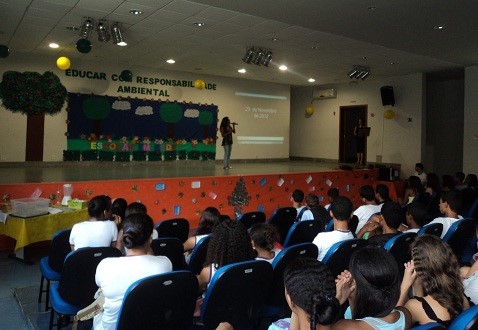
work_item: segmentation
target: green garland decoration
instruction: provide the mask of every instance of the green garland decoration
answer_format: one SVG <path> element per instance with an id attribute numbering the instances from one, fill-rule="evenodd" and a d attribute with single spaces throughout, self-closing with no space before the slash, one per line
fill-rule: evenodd
<path id="1" fill-rule="evenodd" d="M 31 115 L 46 114 L 53 115 L 60 112 L 67 98 L 67 91 L 56 74 L 52 72 L 48 71 L 43 74 L 35 72 L 28 72 L 6 71 L 3 75 L 3 79 L 0 83 L 0 97 L 5 108 L 10 111 L 14 112 L 19 112 L 26 115 Z"/>

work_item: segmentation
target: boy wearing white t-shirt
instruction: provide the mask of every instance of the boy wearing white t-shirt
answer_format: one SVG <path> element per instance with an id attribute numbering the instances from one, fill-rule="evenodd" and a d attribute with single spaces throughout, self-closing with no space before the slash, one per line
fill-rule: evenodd
<path id="1" fill-rule="evenodd" d="M 461 206 L 461 200 L 459 191 L 442 191 L 440 196 L 440 200 L 439 207 L 440 211 L 445 217 L 439 217 L 430 222 L 430 224 L 435 223 L 439 223 L 443 224 L 443 228 L 441 236 L 443 238 L 453 223 L 464 218 L 458 214 Z"/>
<path id="2" fill-rule="evenodd" d="M 335 198 L 331 204 L 330 216 L 333 217 L 334 226 L 334 230 L 330 232 L 322 232 L 317 235 L 313 241 L 313 242 L 318 248 L 318 260 L 321 261 L 325 256 L 332 245 L 338 242 L 345 240 L 354 238 L 348 226 L 348 221 L 352 218 L 353 204 L 346 196 L 339 196 Z"/>

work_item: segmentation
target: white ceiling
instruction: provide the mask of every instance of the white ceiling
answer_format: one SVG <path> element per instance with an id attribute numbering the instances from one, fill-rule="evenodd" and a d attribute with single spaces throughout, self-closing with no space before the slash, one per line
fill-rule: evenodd
<path id="1" fill-rule="evenodd" d="M 317 79 L 314 85 L 350 81 L 346 73 L 355 65 L 369 66 L 372 73 L 368 80 L 418 72 L 431 72 L 451 70 L 478 64 L 478 27 L 475 22 L 478 11 L 478 1 L 472 0 L 212 0 L 0 0 L 0 43 L 10 47 L 10 57 L 43 55 L 68 56 L 73 64 L 76 59 L 116 62 L 125 68 L 134 65 L 156 68 L 250 79 L 305 86 L 309 77 Z M 94 30 L 91 39 L 93 50 L 87 54 L 79 53 L 75 47 L 79 32 L 66 30 L 68 26 L 80 27 L 84 17 L 121 23 L 128 46 L 120 47 L 110 42 L 102 43 L 97 40 L 97 34 Z M 242 58 L 248 46 L 258 46 L 273 50 L 274 58 L 269 68 L 243 63 Z M 59 49 L 49 49 L 48 44 L 53 41 L 61 44 Z M 285 64 L 289 69 L 286 73 L 277 69 L 279 64 Z M 133 9 L 141 10 L 144 14 L 135 16 L 128 12 Z M 171 65 L 164 62 L 169 58 L 174 58 L 177 64 Z M 441 31 L 433 29 L 439 23 L 447 27 Z M 194 22 L 204 22 L 206 26 L 196 27 Z M 248 73 L 240 74 L 236 71 L 244 67 Z M 9 60 L 0 58 L 0 65 Z"/>

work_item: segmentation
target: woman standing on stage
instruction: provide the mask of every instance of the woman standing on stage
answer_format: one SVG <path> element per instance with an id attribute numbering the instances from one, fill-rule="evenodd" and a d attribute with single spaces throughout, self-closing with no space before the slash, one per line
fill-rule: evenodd
<path id="1" fill-rule="evenodd" d="M 221 122 L 220 127 L 220 131 L 221 135 L 223 138 L 222 145 L 224 148 L 224 154 L 223 169 L 230 169 L 233 168 L 229 166 L 233 141 L 233 133 L 236 133 L 235 128 L 236 123 L 231 123 L 229 118 L 228 117 L 224 117 Z"/>
<path id="2" fill-rule="evenodd" d="M 365 145 L 366 137 L 359 135 L 358 129 L 364 127 L 364 122 L 362 118 L 359 118 L 357 124 L 354 129 L 354 135 L 356 139 L 356 145 L 357 161 L 356 165 L 362 165 L 364 161 L 363 159 L 365 150 Z"/>

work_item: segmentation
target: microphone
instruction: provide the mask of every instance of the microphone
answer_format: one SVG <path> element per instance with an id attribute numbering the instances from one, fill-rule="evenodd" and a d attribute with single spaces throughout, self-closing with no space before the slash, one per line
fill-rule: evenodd
<path id="1" fill-rule="evenodd" d="M 238 123 L 232 122 L 234 123 L 230 123 L 233 125 L 238 125 Z"/>

